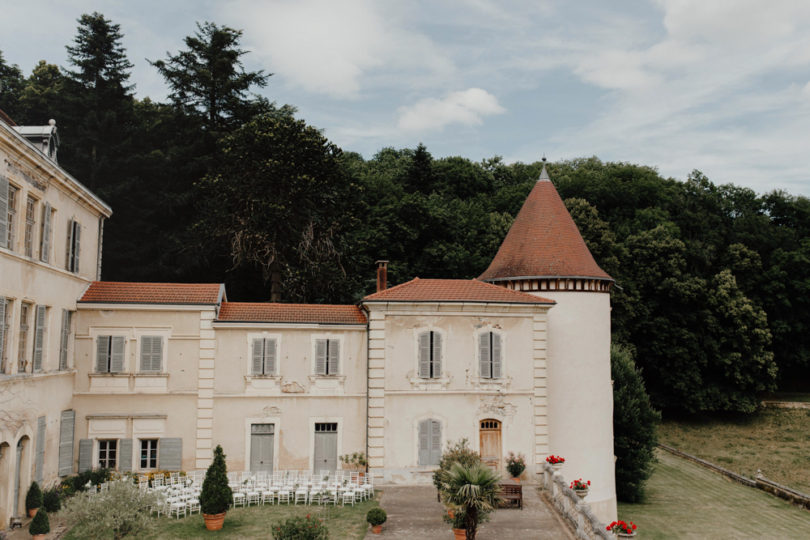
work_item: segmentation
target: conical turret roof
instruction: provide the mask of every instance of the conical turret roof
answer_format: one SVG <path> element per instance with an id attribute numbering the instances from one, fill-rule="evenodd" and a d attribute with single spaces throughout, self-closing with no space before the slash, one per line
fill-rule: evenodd
<path id="1" fill-rule="evenodd" d="M 577 227 L 554 186 L 550 180 L 544 164 L 540 177 L 524 203 L 492 262 L 479 279 L 486 281 L 502 281 L 513 279 L 569 277 L 613 280 L 610 276 L 599 267 L 587 247 Z"/>

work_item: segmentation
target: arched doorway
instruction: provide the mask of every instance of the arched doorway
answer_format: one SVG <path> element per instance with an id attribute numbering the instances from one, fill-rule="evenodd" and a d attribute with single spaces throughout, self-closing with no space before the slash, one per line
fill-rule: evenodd
<path id="1" fill-rule="evenodd" d="M 482 462 L 495 470 L 501 470 L 501 422 L 494 419 L 486 419 L 480 421 L 479 431 L 480 439 L 480 454 Z"/>
<path id="2" fill-rule="evenodd" d="M 21 516 L 25 515 L 25 497 L 28 486 L 30 482 L 30 467 L 28 466 L 30 449 L 30 439 L 26 436 L 21 437 L 16 446 L 15 458 L 14 491 L 14 504 L 12 510 L 14 516 Z"/>
<path id="3" fill-rule="evenodd" d="M 0 527 L 4 528 L 9 522 L 11 515 L 11 506 L 9 497 L 12 492 L 13 488 L 11 470 L 11 463 L 13 462 L 11 446 L 4 441 L 0 446 Z"/>

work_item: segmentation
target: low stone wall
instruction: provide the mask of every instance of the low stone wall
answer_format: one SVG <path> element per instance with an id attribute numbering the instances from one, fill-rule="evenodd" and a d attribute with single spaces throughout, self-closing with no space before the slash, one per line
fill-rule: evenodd
<path id="1" fill-rule="evenodd" d="M 549 464 L 543 464 L 543 487 L 555 508 L 574 529 L 577 537 L 583 540 L 589 540 L 598 539 L 611 540 L 615 538 L 613 534 L 606 530 L 606 526 L 592 513 L 588 504 L 582 501 L 568 485 L 560 473 L 555 473 Z"/>
<path id="2" fill-rule="evenodd" d="M 663 444 L 657 445 L 664 450 L 677 456 L 688 460 L 719 473 L 747 486 L 757 488 L 801 506 L 810 510 L 810 495 L 800 492 L 767 479 L 761 473 L 754 479 L 743 476 L 728 470 L 712 463 Z"/>

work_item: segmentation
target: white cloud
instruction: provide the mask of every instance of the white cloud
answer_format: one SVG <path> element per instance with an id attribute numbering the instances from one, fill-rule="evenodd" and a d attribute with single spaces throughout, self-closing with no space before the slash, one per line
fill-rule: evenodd
<path id="1" fill-rule="evenodd" d="M 410 74 L 430 78 L 453 72 L 452 62 L 423 33 L 407 29 L 407 15 L 396 6 L 364 0 L 318 0 L 267 2 L 256 0 L 233 0 L 222 9 L 245 33 L 245 39 L 257 55 L 266 59 L 271 71 L 284 81 L 303 90 L 343 99 L 360 97 L 368 78 L 396 69 L 401 79 Z"/>
<path id="2" fill-rule="evenodd" d="M 441 129 L 449 124 L 459 124 L 467 126 L 480 125 L 483 121 L 483 117 L 506 112 L 495 96 L 480 88 L 470 88 L 463 91 L 453 92 L 440 99 L 430 98 L 423 99 L 411 106 L 399 108 L 399 114 L 398 127 L 406 131 L 419 132 Z"/>

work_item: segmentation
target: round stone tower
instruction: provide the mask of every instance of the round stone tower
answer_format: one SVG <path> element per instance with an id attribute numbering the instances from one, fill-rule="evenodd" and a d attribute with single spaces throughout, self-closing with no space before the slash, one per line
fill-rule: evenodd
<path id="1" fill-rule="evenodd" d="M 592 481 L 587 501 L 596 515 L 607 523 L 616 519 L 616 503 L 612 420 L 613 406 L 610 364 L 610 290 L 614 280 L 597 265 L 549 177 L 544 163 L 541 175 L 525 202 L 491 264 L 479 279 L 508 288 L 555 300 L 557 304 L 548 312 L 547 378 L 548 449 L 550 453 L 561 455 L 567 460 L 561 472 L 567 481 L 579 478 Z"/>

